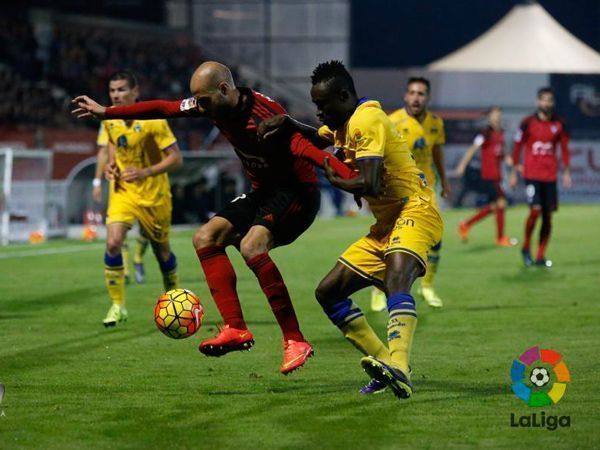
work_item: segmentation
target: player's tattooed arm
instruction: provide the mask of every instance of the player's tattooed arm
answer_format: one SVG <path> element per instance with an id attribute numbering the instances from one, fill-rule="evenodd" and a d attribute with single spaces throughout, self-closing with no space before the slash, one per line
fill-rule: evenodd
<path id="1" fill-rule="evenodd" d="M 261 122 L 258 128 L 258 134 L 260 139 L 268 140 L 283 133 L 289 133 L 298 132 L 311 141 L 316 146 L 321 149 L 329 147 L 332 143 L 320 137 L 317 129 L 309 125 L 303 123 L 286 114 L 282 114 L 268 118 Z"/>
<path id="2" fill-rule="evenodd" d="M 343 179 L 334 172 L 330 165 L 329 159 L 327 158 L 324 165 L 326 176 L 332 185 L 350 193 L 361 196 L 375 196 L 379 195 L 381 187 L 382 162 L 382 158 L 363 158 L 356 161 L 356 164 L 359 170 L 359 175 L 349 179 Z"/>

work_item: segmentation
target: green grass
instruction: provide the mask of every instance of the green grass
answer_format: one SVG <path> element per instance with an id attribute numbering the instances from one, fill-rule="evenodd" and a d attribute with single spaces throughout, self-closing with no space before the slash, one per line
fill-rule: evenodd
<path id="1" fill-rule="evenodd" d="M 197 353 L 197 343 L 213 334 L 218 315 L 205 285 L 190 241 L 191 232 L 176 234 L 172 241 L 179 260 L 182 285 L 195 291 L 207 307 L 204 325 L 198 335 L 183 341 L 169 340 L 156 329 L 152 319 L 153 303 L 161 291 L 160 276 L 151 255 L 147 256 L 148 284 L 127 287 L 130 320 L 126 325 L 108 331 L 100 322 L 109 305 L 102 279 L 102 245 L 59 241 L 34 247 L 20 246 L 0 250 L 0 380 L 7 388 L 0 410 L 0 448 L 56 449 L 109 448 L 253 448 L 345 448 L 534 447 L 587 448 L 600 446 L 599 430 L 598 353 L 600 346 L 600 245 L 597 206 L 563 206 L 557 216 L 548 256 L 556 262 L 552 270 L 522 268 L 518 249 L 498 249 L 493 244 L 493 219 L 475 228 L 467 246 L 457 241 L 455 226 L 468 211 L 445 212 L 446 229 L 437 286 L 447 305 L 440 311 L 430 310 L 418 300 L 419 320 L 412 360 L 415 392 L 411 400 L 400 402 L 389 393 L 365 399 L 356 392 L 367 380 L 359 365 L 359 355 L 328 321 L 312 296 L 316 284 L 334 263 L 340 251 L 366 231 L 370 218 L 344 219 L 318 222 L 295 244 L 272 252 L 293 296 L 304 332 L 315 347 L 316 354 L 302 370 L 285 378 L 278 373 L 282 355 L 280 333 L 256 281 L 237 254 L 230 252 L 238 273 L 238 285 L 245 313 L 257 341 L 254 350 L 212 360 Z M 522 404 L 510 391 L 509 374 L 512 359 L 533 344 L 561 351 L 573 377 L 560 404 L 542 409 L 547 415 L 571 415 L 571 427 L 557 430 L 510 428 L 510 416 L 542 411 Z M 356 296 L 374 327 L 383 336 L 386 315 L 369 312 L 367 291 Z M 508 210 L 508 231 L 521 239 L 525 208 Z M 47 248 L 66 249 L 76 246 L 77 252 L 24 257 L 22 253 Z"/>

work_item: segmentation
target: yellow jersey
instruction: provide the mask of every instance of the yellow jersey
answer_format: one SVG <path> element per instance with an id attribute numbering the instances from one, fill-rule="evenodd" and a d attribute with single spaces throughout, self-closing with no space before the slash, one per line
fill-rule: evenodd
<path id="1" fill-rule="evenodd" d="M 379 224 L 393 224 L 397 218 L 403 207 L 410 197 L 416 194 L 424 198 L 430 199 L 433 193 L 426 187 L 423 174 L 417 167 L 406 142 L 400 135 L 382 108 L 379 102 L 370 100 L 362 100 L 346 124 L 335 131 L 330 130 L 327 126 L 322 126 L 318 131 L 321 137 L 333 143 L 336 148 L 343 149 L 347 165 L 354 166 L 356 161 L 365 158 L 382 158 L 383 165 L 380 194 L 376 197 L 365 197 L 376 219 Z"/>
<path id="2" fill-rule="evenodd" d="M 406 108 L 401 108 L 390 114 L 389 117 L 399 133 L 405 138 L 419 169 L 425 173 L 428 183 L 432 188 L 436 183 L 435 171 L 433 161 L 433 146 L 445 144 L 445 137 L 444 124 L 442 119 L 431 112 L 427 111 L 423 122 L 420 122 L 415 118 L 407 113 Z"/>
<path id="3" fill-rule="evenodd" d="M 116 150 L 115 158 L 117 167 L 123 172 L 127 167 L 147 168 L 161 161 L 165 156 L 164 150 L 177 142 L 166 120 L 140 120 L 126 121 L 118 119 L 102 121 L 100 127 L 97 140 L 97 146 L 106 146 L 109 142 L 115 146 Z M 124 195 L 140 206 L 153 206 L 158 205 L 171 198 L 169 179 L 167 173 L 163 173 L 132 182 L 120 182 L 117 190 L 115 192 L 115 183 L 111 182 L 110 194 Z"/>

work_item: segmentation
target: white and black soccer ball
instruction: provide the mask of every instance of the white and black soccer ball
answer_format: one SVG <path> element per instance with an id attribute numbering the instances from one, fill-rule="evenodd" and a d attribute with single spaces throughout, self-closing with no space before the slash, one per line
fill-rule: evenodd
<path id="1" fill-rule="evenodd" d="M 543 367 L 538 368 L 534 368 L 531 373 L 530 379 L 533 384 L 538 387 L 542 387 L 548 383 L 550 379 L 549 374 L 547 369 Z"/>

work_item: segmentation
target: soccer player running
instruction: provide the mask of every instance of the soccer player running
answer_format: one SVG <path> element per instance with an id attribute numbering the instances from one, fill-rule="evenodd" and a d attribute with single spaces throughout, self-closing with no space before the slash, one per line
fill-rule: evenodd
<path id="1" fill-rule="evenodd" d="M 502 109 L 496 105 L 488 111 L 488 125 L 477 134 L 473 142 L 459 163 L 455 171 L 456 177 L 462 177 L 469 163 L 477 151 L 481 148 L 481 180 L 482 190 L 487 198 L 487 203 L 468 219 L 459 223 L 458 232 L 462 241 L 467 242 L 470 229 L 473 225 L 495 212 L 497 232 L 496 239 L 496 244 L 505 248 L 516 244 L 515 240 L 507 237 L 504 233 L 506 197 L 501 185 L 502 179 L 502 161 L 512 168 L 512 158 L 504 153 L 504 131 L 502 127 Z"/>
<path id="2" fill-rule="evenodd" d="M 315 148 L 298 133 L 284 140 L 258 141 L 257 128 L 264 119 L 286 112 L 277 102 L 259 93 L 243 87 L 236 87 L 229 68 L 219 63 L 210 61 L 200 65 L 191 77 L 190 88 L 193 96 L 184 100 L 139 102 L 135 105 L 106 108 L 83 95 L 73 100 L 79 107 L 72 112 L 80 117 L 88 116 L 129 118 L 172 117 L 209 117 L 232 144 L 252 184 L 252 191 L 237 198 L 197 230 L 193 238 L 193 243 L 213 298 L 224 321 L 224 326 L 215 337 L 199 344 L 199 351 L 206 355 L 219 357 L 232 351 L 250 349 L 254 344 L 254 338 L 244 319 L 236 287 L 236 274 L 225 250 L 228 245 L 236 246 L 257 278 L 283 333 L 284 360 L 280 372 L 286 374 L 301 367 L 314 351 L 302 334 L 288 291 L 281 274 L 269 254 L 273 248 L 289 244 L 297 239 L 313 222 L 319 209 L 320 199 L 314 165 L 323 166 L 327 153 Z M 353 176 L 351 169 L 338 161 L 336 165 L 338 173 L 347 177 Z"/>
<path id="3" fill-rule="evenodd" d="M 323 126 L 317 130 L 287 117 L 281 118 L 279 127 L 289 127 L 301 131 L 320 147 L 332 146 L 343 149 L 345 160 L 358 171 L 358 177 L 343 180 L 326 165 L 326 176 L 334 186 L 366 199 L 376 220 L 369 233 L 354 243 L 341 255 L 333 268 L 319 284 L 315 296 L 330 319 L 350 342 L 364 355 L 360 363 L 372 379 L 361 391 L 364 395 L 379 392 L 389 386 L 398 398 L 408 398 L 412 393 L 409 364 L 410 351 L 417 322 L 415 303 L 410 293 L 413 282 L 425 273 L 428 252 L 441 238 L 444 225 L 433 200 L 434 192 L 427 187 L 424 174 L 418 169 L 405 140 L 398 132 L 377 101 L 357 97 L 352 78 L 340 61 L 330 61 L 317 66 L 312 75 L 311 99 L 317 107 L 317 114 Z M 354 292 L 373 285 L 381 287 L 386 292 L 389 315 L 387 334 L 389 348 L 376 335 L 358 306 L 349 298 Z"/>
<path id="4" fill-rule="evenodd" d="M 96 205 L 102 205 L 102 179 L 108 160 L 109 150 L 109 146 L 113 147 L 109 140 L 108 134 L 105 129 L 103 123 L 101 123 L 99 129 L 97 140 L 97 155 L 95 171 L 95 175 L 92 185 L 92 198 Z M 139 284 L 144 282 L 145 272 L 143 258 L 149 244 L 148 239 L 143 236 L 143 230 L 136 238 L 136 243 L 133 261 L 134 262 L 135 280 Z M 127 242 L 123 242 L 121 248 L 124 270 L 125 284 L 129 284 L 129 248 Z M 114 148 L 110 150 L 114 153 Z"/>
<path id="5" fill-rule="evenodd" d="M 525 233 L 522 251 L 522 255 L 525 266 L 552 267 L 552 261 L 545 259 L 545 251 L 549 242 L 552 225 L 552 215 L 558 208 L 557 178 L 559 169 L 557 154 L 557 143 L 561 145 L 563 171 L 562 180 L 563 186 L 567 188 L 571 187 L 569 143 L 569 136 L 564 123 L 554 112 L 555 99 L 553 90 L 549 87 L 541 87 L 537 93 L 537 111 L 523 120 L 516 134 L 512 157 L 515 165 L 512 172 L 510 182 L 512 187 L 516 186 L 518 173 L 523 175 L 526 188 L 526 195 L 530 210 L 525 226 Z M 537 221 L 541 214 L 542 221 L 539 238 L 539 245 L 535 262 L 531 254 L 531 237 Z M 525 146 L 524 163 L 520 165 L 520 157 L 523 146 Z"/>
<path id="6" fill-rule="evenodd" d="M 170 186 L 167 172 L 181 166 L 182 158 L 175 138 L 165 120 L 113 120 L 103 120 L 99 138 L 101 144 L 106 142 L 109 151 L 104 173 L 110 181 L 110 190 L 107 214 L 107 239 L 105 257 L 105 281 L 112 304 L 103 322 L 106 327 L 114 326 L 119 322 L 126 321 L 128 314 L 125 306 L 124 271 L 122 248 L 128 231 L 137 218 L 144 233 L 150 241 L 162 273 L 165 291 L 177 287 L 176 258 L 170 247 L 169 238 L 172 208 Z M 128 71 L 118 71 L 109 78 L 109 94 L 112 104 L 116 107 L 135 104 L 139 95 L 138 83 L 135 75 Z"/>
<path id="7" fill-rule="evenodd" d="M 425 175 L 428 184 L 435 193 L 438 181 L 441 185 L 441 197 L 446 198 L 450 192 L 450 186 L 446 177 L 442 147 L 445 142 L 444 124 L 442 119 L 428 110 L 431 90 L 429 80 L 421 77 L 411 77 L 408 81 L 404 99 L 406 106 L 390 114 L 390 119 L 400 133 L 406 140 L 418 167 Z M 428 253 L 427 271 L 421 282 L 419 293 L 430 307 L 439 308 L 443 307 L 443 302 L 434 289 L 434 279 L 437 272 L 440 259 L 441 241 Z M 377 291 L 372 291 L 372 308 L 377 311 L 378 295 Z M 437 201 L 434 195 L 433 202 Z"/>

